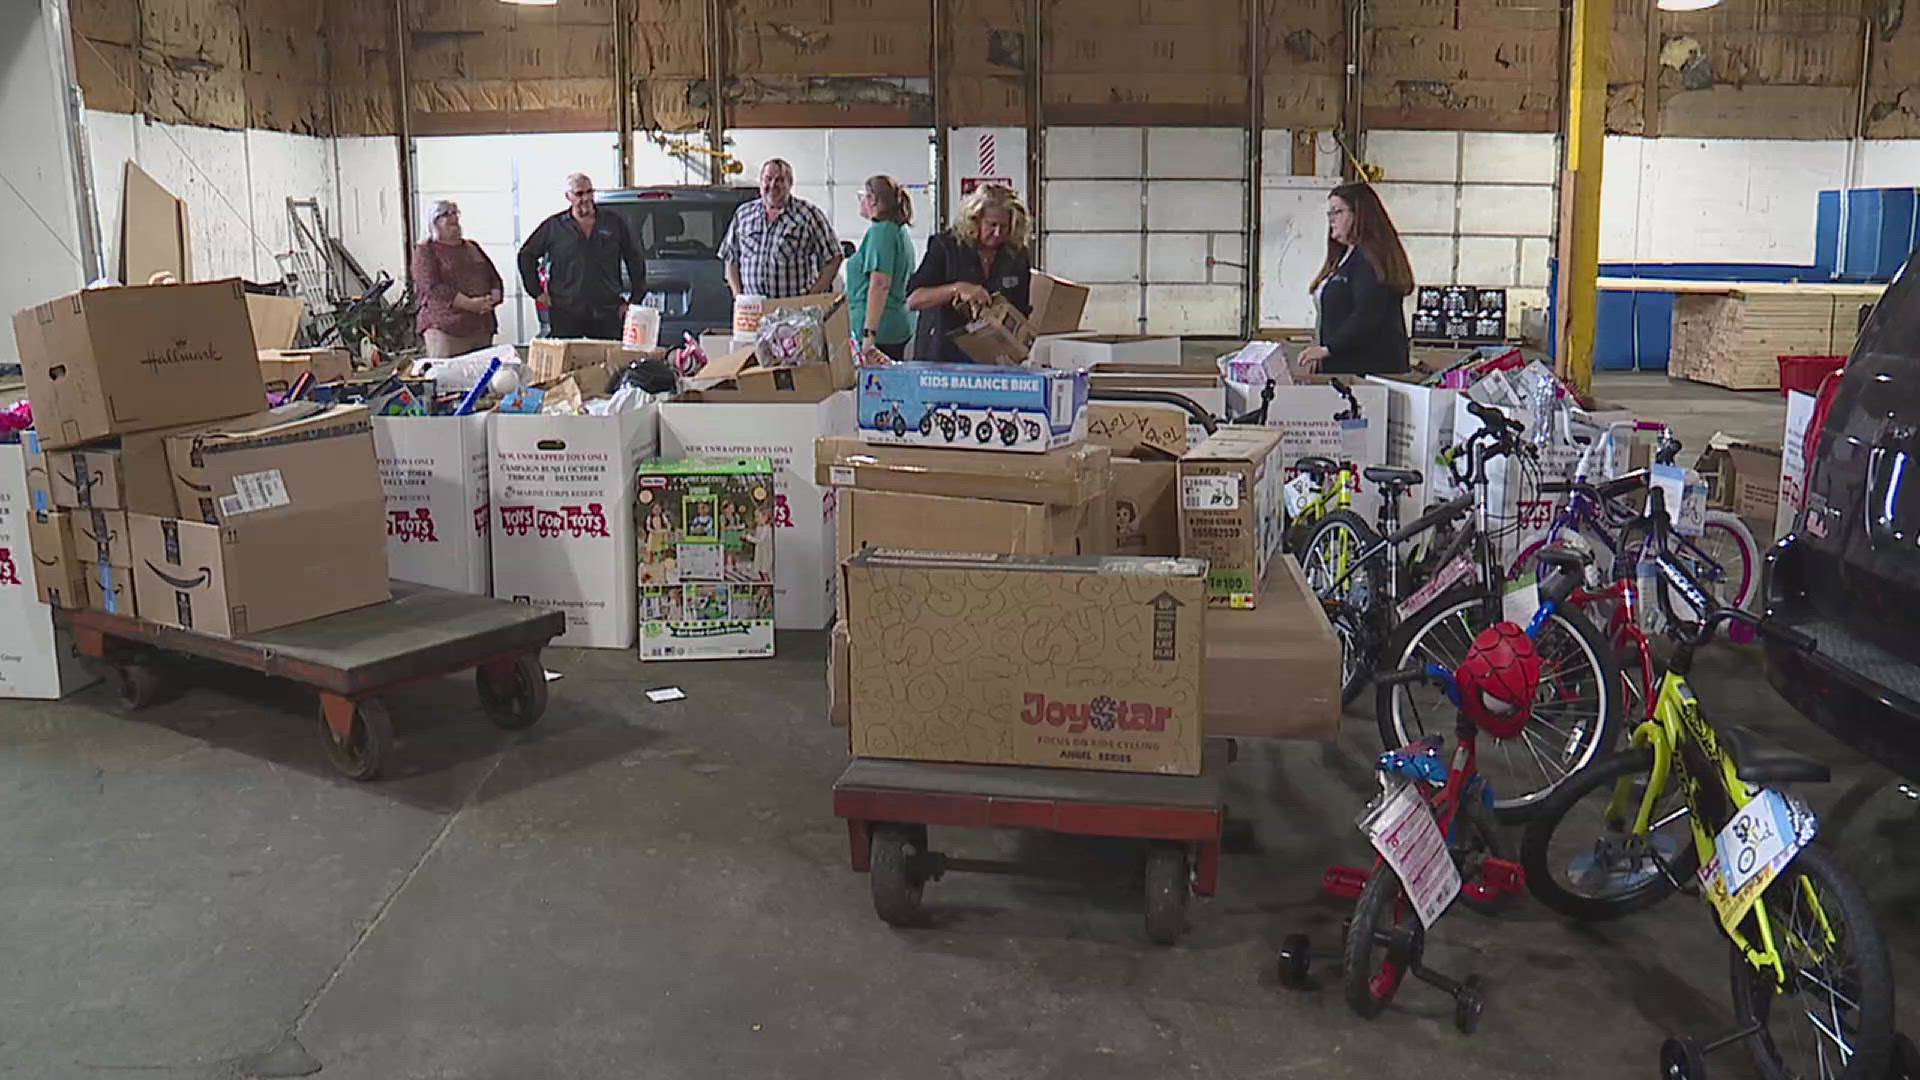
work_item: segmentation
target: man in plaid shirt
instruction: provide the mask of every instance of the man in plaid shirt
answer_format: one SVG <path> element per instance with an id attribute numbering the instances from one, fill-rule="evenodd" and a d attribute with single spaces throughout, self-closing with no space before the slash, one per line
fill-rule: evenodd
<path id="1" fill-rule="evenodd" d="M 816 205 L 791 195 L 794 176 L 790 163 L 776 157 L 763 164 L 759 184 L 762 197 L 739 206 L 718 252 L 725 265 L 725 274 L 733 293 L 779 298 L 831 291 L 842 257 L 835 234 L 825 214 Z"/>

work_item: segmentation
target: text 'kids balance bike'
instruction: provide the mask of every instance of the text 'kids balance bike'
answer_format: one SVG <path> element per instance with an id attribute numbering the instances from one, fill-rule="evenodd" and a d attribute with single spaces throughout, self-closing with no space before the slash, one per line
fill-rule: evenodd
<path id="1" fill-rule="evenodd" d="M 1454 672 L 1434 663 L 1381 677 L 1387 686 L 1427 681 L 1441 688 L 1457 707 L 1456 746 L 1450 761 L 1441 756 L 1442 740 L 1437 734 L 1381 756 L 1376 763 L 1382 791 L 1358 820 L 1380 854 L 1370 872 L 1346 865 L 1328 869 L 1322 887 L 1332 895 L 1357 898 L 1341 953 L 1345 998 L 1354 1012 L 1370 1020 L 1384 1011 L 1409 973 L 1455 998 L 1454 1024 L 1464 1034 L 1475 1030 L 1485 1003 L 1485 987 L 1476 975 L 1457 981 L 1426 968 L 1423 962 L 1425 935 L 1458 895 L 1466 905 L 1486 914 L 1496 913 L 1507 898 L 1526 889 L 1521 866 L 1507 858 L 1493 814 L 1493 792 L 1477 770 L 1477 739 L 1480 732 L 1511 739 L 1529 721 L 1542 662 L 1532 646 L 1551 614 L 1579 581 L 1577 569 L 1564 567 L 1539 584 L 1542 602 L 1527 629 L 1506 621 L 1481 631 Z M 1295 989 L 1307 987 L 1312 955 L 1306 934 L 1289 937 L 1279 957 L 1280 982 Z"/>

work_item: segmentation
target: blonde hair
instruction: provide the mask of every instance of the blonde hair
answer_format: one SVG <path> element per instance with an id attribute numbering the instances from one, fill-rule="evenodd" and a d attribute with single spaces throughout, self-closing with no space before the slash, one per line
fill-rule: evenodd
<path id="1" fill-rule="evenodd" d="M 956 237 L 970 244 L 977 244 L 980 236 L 980 219 L 987 210 L 1008 209 L 1012 218 L 1007 243 L 1011 247 L 1022 251 L 1026 248 L 1030 232 L 1030 216 L 1020 197 L 1008 186 L 997 184 L 983 184 L 963 199 L 952 230 Z"/>

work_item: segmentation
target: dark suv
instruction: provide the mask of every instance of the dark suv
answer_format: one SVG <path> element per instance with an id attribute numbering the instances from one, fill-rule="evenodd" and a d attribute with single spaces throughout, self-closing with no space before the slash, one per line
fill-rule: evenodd
<path id="1" fill-rule="evenodd" d="M 602 191 L 596 199 L 598 208 L 618 214 L 628 226 L 647 261 L 648 293 L 662 310 L 660 344 L 666 348 L 679 345 L 685 333 L 731 327 L 733 298 L 717 253 L 737 207 L 760 194 L 752 187 L 663 186 Z"/>
<path id="2" fill-rule="evenodd" d="M 1768 556 L 1763 588 L 1770 614 L 1814 636 L 1818 649 L 1810 654 L 1769 643 L 1769 679 L 1782 696 L 1819 725 L 1907 779 L 1920 779 L 1920 276 L 1910 265 L 1889 287 L 1864 326 L 1823 422 L 1816 413 L 1817 443 L 1810 460 L 1806 502 L 1791 533 Z"/>

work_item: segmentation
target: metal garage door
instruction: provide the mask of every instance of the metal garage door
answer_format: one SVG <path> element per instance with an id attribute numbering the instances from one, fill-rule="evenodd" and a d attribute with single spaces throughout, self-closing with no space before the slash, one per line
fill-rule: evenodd
<path id="1" fill-rule="evenodd" d="M 1245 131 L 1233 128 L 1052 127 L 1046 133 L 1042 267 L 1093 288 L 1084 325 L 1106 331 L 1229 336 L 1239 334 L 1246 297 L 1244 243 L 1247 149 Z"/>

